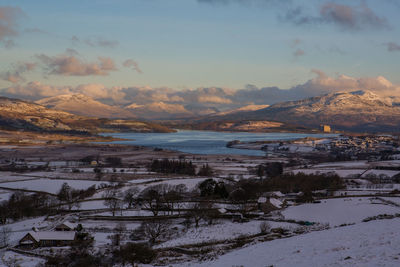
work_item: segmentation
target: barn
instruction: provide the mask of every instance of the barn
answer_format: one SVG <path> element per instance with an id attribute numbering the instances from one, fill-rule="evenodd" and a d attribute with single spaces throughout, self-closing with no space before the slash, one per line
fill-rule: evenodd
<path id="1" fill-rule="evenodd" d="M 71 231 L 40 231 L 36 232 L 32 231 L 26 234 L 19 242 L 19 247 L 30 248 L 39 247 L 62 246 L 66 246 L 72 244 L 76 237 L 75 232 Z"/>

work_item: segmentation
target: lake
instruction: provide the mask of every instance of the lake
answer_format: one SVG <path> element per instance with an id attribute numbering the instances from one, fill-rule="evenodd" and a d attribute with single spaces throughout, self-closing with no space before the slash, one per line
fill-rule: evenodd
<path id="1" fill-rule="evenodd" d="M 130 145 L 136 145 L 154 147 L 170 150 L 174 150 L 187 153 L 200 154 L 232 154 L 247 155 L 262 156 L 266 153 L 260 150 L 255 150 L 228 148 L 226 146 L 227 142 L 234 140 L 247 141 L 263 141 L 286 140 L 291 140 L 308 137 L 325 137 L 338 136 L 335 134 L 317 134 L 295 133 L 259 133 L 237 132 L 194 131 L 184 130 L 180 130 L 174 133 L 104 133 L 103 136 L 111 136 L 124 139 L 131 139 L 129 140 L 109 142 L 107 143 Z"/>

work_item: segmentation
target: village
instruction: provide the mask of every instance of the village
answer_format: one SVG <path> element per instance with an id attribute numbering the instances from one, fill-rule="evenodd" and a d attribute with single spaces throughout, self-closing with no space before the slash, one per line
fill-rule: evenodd
<path id="1" fill-rule="evenodd" d="M 0 219 L 2 224 L 0 234 L 1 247 L 0 256 L 5 266 L 58 266 L 72 257 L 78 262 L 87 262 L 99 266 L 123 266 L 127 264 L 148 264 L 160 266 L 195 266 L 253 245 L 272 243 L 278 240 L 293 240 L 308 233 L 330 232 L 336 229 L 371 223 L 382 220 L 400 220 L 400 162 L 398 158 L 397 139 L 389 136 L 353 137 L 336 136 L 331 138 L 250 144 L 253 149 L 264 149 L 266 156 L 224 155 L 196 155 L 146 147 L 105 144 L 29 146 L 4 146 L 0 148 Z M 317 156 L 328 151 L 329 158 Z M 371 157 L 360 157 L 365 153 L 371 153 Z M 337 157 L 345 153 L 351 157 Z M 240 142 L 234 146 L 247 146 Z"/>

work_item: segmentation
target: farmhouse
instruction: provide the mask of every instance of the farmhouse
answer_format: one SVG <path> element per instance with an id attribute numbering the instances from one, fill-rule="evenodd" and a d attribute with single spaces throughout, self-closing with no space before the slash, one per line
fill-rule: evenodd
<path id="1" fill-rule="evenodd" d="M 74 231 L 76 227 L 76 225 L 72 223 L 68 222 L 63 222 L 65 223 L 62 223 L 56 226 L 55 229 L 57 231 Z"/>
<path id="2" fill-rule="evenodd" d="M 19 246 L 29 248 L 35 247 L 58 246 L 62 246 L 71 245 L 74 240 L 75 240 L 76 236 L 75 232 L 71 231 L 38 231 L 40 232 L 31 231 L 26 234 L 19 242 Z"/>

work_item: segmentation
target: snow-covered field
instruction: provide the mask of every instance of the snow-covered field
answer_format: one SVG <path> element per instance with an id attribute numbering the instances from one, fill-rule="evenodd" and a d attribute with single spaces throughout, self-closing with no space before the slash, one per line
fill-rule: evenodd
<path id="1" fill-rule="evenodd" d="M 221 267 L 219 266 L 230 267 L 236 266 L 251 267 L 263 267 L 267 266 L 282 267 L 289 267 L 294 266 L 298 267 L 323 266 L 348 266 L 371 267 L 381 266 L 392 267 L 400 266 L 400 233 L 399 231 L 400 219 L 373 221 L 366 223 L 320 231 L 310 233 L 285 239 L 280 239 L 248 246 L 231 252 L 219 257 L 218 259 L 201 263 L 197 262 L 185 263 L 178 266 Z"/>
<path id="2" fill-rule="evenodd" d="M 368 217 L 383 214 L 393 214 L 400 213 L 400 208 L 398 207 L 386 205 L 381 202 L 368 197 L 354 197 L 352 198 L 343 198 L 322 200 L 321 203 L 305 204 L 289 207 L 282 212 L 282 214 L 286 219 L 290 219 L 314 222 L 327 223 L 331 226 L 337 226 L 342 224 L 357 223 Z"/>
<path id="3" fill-rule="evenodd" d="M 197 228 L 193 226 L 186 232 L 180 236 L 171 240 L 164 242 L 157 247 L 170 247 L 191 244 L 206 242 L 218 241 L 237 238 L 242 235 L 251 235 L 256 234 L 261 232 L 259 226 L 262 221 L 252 221 L 244 223 L 236 223 L 224 221 L 224 222 L 217 223 L 212 225 L 203 225 Z M 268 224 L 273 228 L 279 227 L 288 228 L 294 228 L 299 225 L 289 223 L 271 222 L 268 221 Z"/>
<path id="4" fill-rule="evenodd" d="M 37 265 L 46 263 L 45 262 L 45 260 L 41 258 L 31 256 L 23 255 L 10 251 L 6 251 L 2 257 L 1 259 L 0 266 L 3 267 L 9 266 L 28 267 L 37 266 Z"/>
<path id="5" fill-rule="evenodd" d="M 104 200 L 94 200 L 92 201 L 87 201 L 79 202 L 79 207 L 74 207 L 71 209 L 76 210 L 92 210 L 103 209 L 107 209 L 108 207 L 104 205 Z"/>
<path id="6" fill-rule="evenodd" d="M 310 168 L 308 169 L 295 169 L 291 171 L 295 174 L 299 173 L 312 174 L 323 174 L 334 173 L 343 178 L 347 178 L 351 176 L 357 175 L 361 175 L 362 173 L 362 177 L 367 177 L 370 175 L 374 175 L 378 176 L 381 175 L 385 175 L 389 177 L 391 177 L 399 173 L 400 173 L 400 171 L 386 170 L 378 170 L 374 169 L 366 171 L 366 169 L 355 169 L 323 168 Z"/>
<path id="7" fill-rule="evenodd" d="M 85 180 L 73 180 L 51 179 L 37 179 L 35 180 L 21 181 L 15 182 L 1 183 L 0 186 L 5 188 L 20 189 L 25 189 L 29 190 L 46 192 L 56 194 L 60 189 L 63 183 L 68 183 L 72 188 L 77 189 L 86 189 L 93 185 L 96 185 L 96 187 L 103 183 L 108 183 L 106 182 L 93 181 Z"/>

